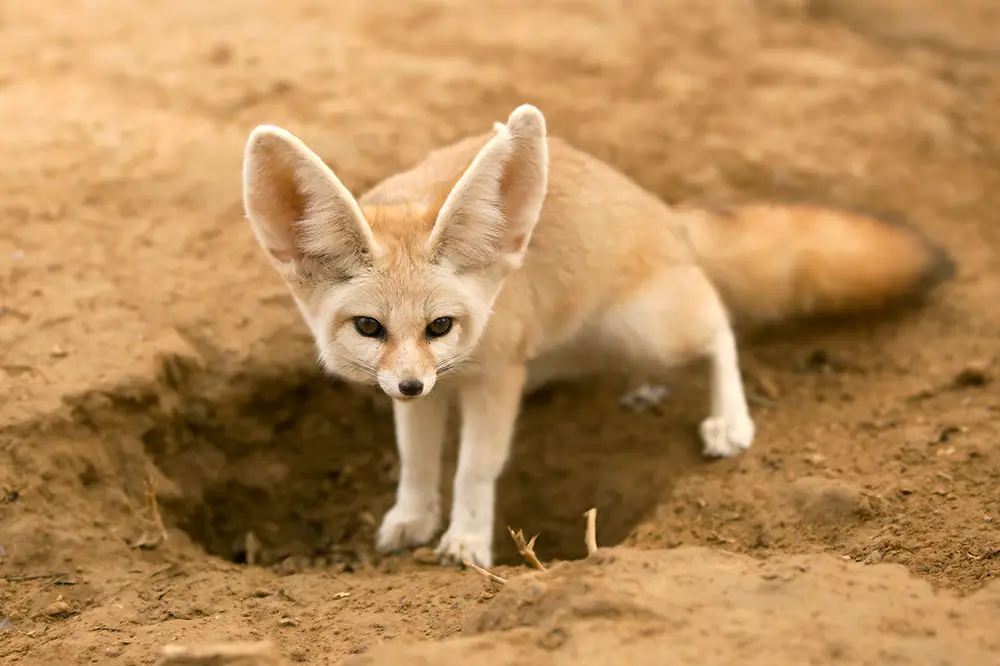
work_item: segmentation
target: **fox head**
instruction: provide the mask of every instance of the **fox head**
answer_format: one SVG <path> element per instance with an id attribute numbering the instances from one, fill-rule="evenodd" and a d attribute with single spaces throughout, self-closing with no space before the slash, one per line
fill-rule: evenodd
<path id="1" fill-rule="evenodd" d="M 362 207 L 325 163 L 290 132 L 271 126 L 259 126 L 248 136 L 243 167 L 243 196 L 247 218 L 260 245 L 286 283 L 314 337 L 322 366 L 331 374 L 357 383 L 376 384 L 393 399 L 410 399 L 429 394 L 440 378 L 459 371 L 474 351 L 487 324 L 494 301 L 506 277 L 521 264 L 546 196 L 548 170 L 545 118 L 535 107 L 524 105 L 514 110 L 505 124 L 496 123 L 495 132 L 456 181 L 433 202 L 416 201 L 398 205 Z"/>

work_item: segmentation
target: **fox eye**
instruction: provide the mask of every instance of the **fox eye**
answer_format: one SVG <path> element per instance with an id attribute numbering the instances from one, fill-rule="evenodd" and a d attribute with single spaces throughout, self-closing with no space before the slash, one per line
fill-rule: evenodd
<path id="1" fill-rule="evenodd" d="M 384 333 L 384 328 L 380 322 L 373 318 L 365 316 L 354 317 L 354 327 L 359 334 L 365 337 L 372 338 L 381 337 Z"/>
<path id="2" fill-rule="evenodd" d="M 450 317 L 440 317 L 433 320 L 426 328 L 426 335 L 430 338 L 437 338 L 448 334 L 451 330 L 453 326 L 453 319 Z"/>

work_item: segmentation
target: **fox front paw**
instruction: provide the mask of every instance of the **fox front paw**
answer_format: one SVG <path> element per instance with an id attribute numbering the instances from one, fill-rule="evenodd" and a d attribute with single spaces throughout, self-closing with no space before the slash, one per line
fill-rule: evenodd
<path id="1" fill-rule="evenodd" d="M 450 527 L 442 537 L 435 552 L 442 564 L 451 565 L 459 564 L 464 561 L 469 561 L 481 567 L 487 568 L 492 566 L 492 541 L 490 532 L 482 533 L 457 530 Z"/>
<path id="2" fill-rule="evenodd" d="M 748 449 L 751 445 L 755 435 L 755 425 L 748 415 L 735 418 L 717 417 L 708 417 L 701 422 L 700 429 L 700 434 L 703 444 L 703 454 L 708 457 L 730 457 L 738 454 Z"/>
<path id="3" fill-rule="evenodd" d="M 440 512 L 432 509 L 421 511 L 397 504 L 384 517 L 378 532 L 376 542 L 377 549 L 383 553 L 397 552 L 406 548 L 424 545 L 430 541 L 437 532 L 440 526 Z"/>

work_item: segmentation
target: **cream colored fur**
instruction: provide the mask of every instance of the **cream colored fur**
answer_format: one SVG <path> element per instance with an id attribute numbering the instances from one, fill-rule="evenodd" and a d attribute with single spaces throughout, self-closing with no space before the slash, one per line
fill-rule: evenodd
<path id="1" fill-rule="evenodd" d="M 430 542 L 441 528 L 440 455 L 448 409 L 456 402 L 461 411 L 460 451 L 449 524 L 436 549 L 444 560 L 491 565 L 496 481 L 506 463 L 521 397 L 526 389 L 557 378 L 609 370 L 651 375 L 700 356 L 711 359 L 711 409 L 699 428 L 706 456 L 731 456 L 750 447 L 755 435 L 744 395 L 729 309 L 791 314 L 797 303 L 775 305 L 746 286 L 735 288 L 732 275 L 755 276 L 733 248 L 717 240 L 709 213 L 673 211 L 618 171 L 546 134 L 545 119 L 537 109 L 525 104 L 489 134 L 470 138 L 434 152 L 412 169 L 387 179 L 357 200 L 303 143 L 281 128 L 259 126 L 248 138 L 244 167 L 244 199 L 249 221 L 268 258 L 285 280 L 315 338 L 321 362 L 330 373 L 351 381 L 378 386 L 392 398 L 401 470 L 395 506 L 383 517 L 377 546 L 386 552 Z M 795 257 L 783 257 L 781 269 L 769 267 L 768 278 L 783 285 L 800 279 Z M 703 263 L 725 279 L 726 289 L 741 296 L 737 303 L 724 304 Z M 382 337 L 364 337 L 356 327 L 356 317 L 372 317 L 385 328 Z M 450 332 L 430 338 L 426 327 L 440 317 L 453 318 Z M 876 281 L 858 287 L 857 294 L 890 292 Z M 423 385 L 419 398 L 404 394 L 403 381 Z M 823 293 L 808 297 L 808 308 L 822 310 Z M 913 276 L 931 260 L 914 261 Z M 892 237 L 900 247 L 909 237 Z"/>

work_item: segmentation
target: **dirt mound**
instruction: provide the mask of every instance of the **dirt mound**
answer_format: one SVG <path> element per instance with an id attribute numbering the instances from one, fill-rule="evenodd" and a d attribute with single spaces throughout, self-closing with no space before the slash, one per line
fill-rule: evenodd
<path id="1" fill-rule="evenodd" d="M 1000 588 L 995 582 L 967 598 L 936 592 L 898 566 L 862 569 L 829 556 L 779 556 L 764 562 L 727 552 L 696 547 L 683 547 L 670 551 L 600 550 L 584 561 L 562 563 L 548 571 L 523 574 L 511 579 L 495 597 L 470 615 L 463 628 L 463 637 L 437 643 L 385 645 L 342 662 L 347 666 L 406 663 L 435 664 L 578 663 L 582 654 L 597 664 L 623 659 L 628 663 L 696 662 L 700 664 L 769 663 L 939 664 L 944 663 L 987 663 L 1000 647 L 1000 639 L 985 621 L 1000 620 Z M 269 643 L 172 648 L 160 663 L 164 666 L 227 664 L 253 666 L 269 666 L 287 663 Z"/>
<path id="2" fill-rule="evenodd" d="M 670 551 L 600 550 L 586 561 L 563 564 L 545 573 L 524 574 L 515 579 L 494 600 L 467 620 L 462 637 L 437 644 L 385 646 L 343 663 L 352 665 L 408 663 L 449 664 L 578 663 L 582 654 L 593 663 L 642 663 L 757 664 L 785 663 L 924 664 L 989 662 L 1000 645 L 1000 638 L 983 620 L 1000 618 L 1000 588 L 996 583 L 964 599 L 938 593 L 897 566 L 862 569 L 829 556 L 776 557 L 764 562 L 716 550 L 686 546 Z"/>
<path id="3" fill-rule="evenodd" d="M 768 0 L 713 3 L 679 0 L 478 3 L 443 0 L 176 2 L 141 7 L 119 0 L 7 3 L 0 22 L 0 387 L 0 660 L 5 664 L 152 664 L 165 644 L 269 643 L 292 664 L 399 656 L 430 661 L 539 658 L 598 663 L 611 655 L 683 661 L 928 660 L 937 655 L 982 664 L 996 620 L 995 577 L 1000 573 L 999 310 L 1000 84 L 993 1 Z M 243 142 L 256 123 L 283 124 L 317 149 L 354 191 L 417 159 L 433 147 L 488 127 L 525 101 L 542 107 L 552 132 L 609 161 L 668 202 L 793 198 L 900 216 L 946 246 L 958 263 L 958 275 L 922 309 L 876 327 L 854 325 L 744 341 L 744 373 L 760 436 L 751 451 L 735 460 L 704 461 L 695 431 L 706 407 L 707 377 L 700 367 L 677 372 L 668 399 L 638 412 L 619 404 L 624 385 L 601 381 L 554 387 L 527 399 L 509 468 L 500 483 L 497 545 L 508 588 L 494 597 L 478 575 L 429 565 L 422 553 L 380 558 L 371 548 L 375 526 L 391 503 L 397 469 L 391 421 L 381 402 L 323 378 L 296 308 L 257 246 L 241 211 L 239 179 Z M 505 530 L 507 524 L 534 535 L 549 576 L 527 575 Z M 593 506 L 604 555 L 584 561 L 581 514 Z"/>

